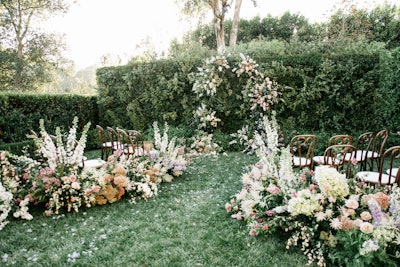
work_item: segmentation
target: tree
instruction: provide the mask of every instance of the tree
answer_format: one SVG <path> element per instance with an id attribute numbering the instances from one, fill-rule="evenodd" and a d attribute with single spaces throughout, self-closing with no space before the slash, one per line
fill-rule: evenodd
<path id="1" fill-rule="evenodd" d="M 0 32 L 2 37 L 0 40 L 0 45 L 16 52 L 16 56 L 14 59 L 14 73 L 13 77 L 15 90 L 25 90 L 32 87 L 31 81 L 46 82 L 46 76 L 49 72 L 49 68 L 56 67 L 60 59 L 61 52 L 64 46 L 61 41 L 55 35 L 43 33 L 36 25 L 38 25 L 51 15 L 68 12 L 71 0 L 1 0 L 0 5 Z"/>
<path id="2" fill-rule="evenodd" d="M 183 13 L 187 15 L 200 14 L 204 16 L 203 12 L 207 9 L 211 9 L 213 16 L 213 23 L 218 51 L 221 52 L 226 49 L 225 36 L 225 17 L 229 8 L 232 4 L 234 0 L 184 0 L 182 9 Z M 237 40 L 238 27 L 240 18 L 240 11 L 242 0 L 235 0 L 235 7 L 232 27 L 230 35 L 230 46 L 235 45 Z M 257 1 L 253 0 L 252 1 L 255 5 Z M 180 0 L 175 3 L 179 4 Z"/>
<path id="3" fill-rule="evenodd" d="M 240 17 L 240 10 L 242 2 L 242 0 L 236 0 L 235 2 L 234 17 L 233 15 L 231 34 L 230 32 L 229 46 L 233 46 L 236 45 L 237 39 L 238 29 Z"/>

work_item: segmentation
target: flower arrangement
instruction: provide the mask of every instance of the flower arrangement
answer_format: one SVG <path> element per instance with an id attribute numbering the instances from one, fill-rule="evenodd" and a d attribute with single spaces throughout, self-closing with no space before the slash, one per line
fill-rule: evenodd
<path id="1" fill-rule="evenodd" d="M 329 262 L 339 266 L 369 266 L 373 263 L 377 265 L 384 264 L 396 266 L 400 258 L 400 188 L 396 186 L 389 188 L 383 187 L 373 188 L 352 179 L 348 179 L 334 168 L 323 166 L 317 167 L 315 171 L 305 170 L 301 172 L 293 172 L 291 165 L 291 158 L 287 148 L 278 149 L 277 142 L 277 127 L 273 118 L 272 121 L 263 120 L 268 142 L 266 146 L 260 144 L 257 153 L 259 161 L 251 167 L 250 171 L 243 174 L 242 179 L 243 186 L 241 191 L 225 205 L 227 212 L 234 218 L 246 222 L 250 236 L 265 235 L 280 231 L 290 234 L 285 247 L 289 248 L 300 247 L 310 264 L 315 263 L 319 266 L 324 266 Z M 260 137 L 255 135 L 256 143 Z"/>
<path id="2" fill-rule="evenodd" d="M 16 204 L 11 206 L 17 211 L 12 214 L 16 217 L 20 217 L 23 219 L 32 219 L 32 217 L 28 211 L 28 204 L 31 203 L 37 204 L 38 202 L 34 197 L 34 191 L 37 187 L 37 182 L 32 178 L 39 172 L 41 164 L 37 161 L 27 157 L 14 155 L 6 151 L 0 151 L 0 158 L 1 167 L 0 174 L 0 182 L 8 192 L 12 194 L 12 202 Z"/>
<path id="3" fill-rule="evenodd" d="M 168 133 L 168 125 L 166 122 L 164 126 L 164 131 L 162 135 L 161 134 L 156 121 L 153 124 L 154 131 L 155 147 L 156 150 L 151 152 L 152 165 L 159 171 L 158 176 L 161 177 L 162 181 L 168 182 L 172 181 L 174 176 L 179 176 L 186 169 L 187 161 L 184 156 L 185 147 L 179 146 L 176 145 L 176 136 L 169 140 Z"/>
<path id="4" fill-rule="evenodd" d="M 199 132 L 198 130 L 197 135 L 196 135 L 192 137 L 191 152 L 194 156 L 197 155 L 217 155 L 218 152 L 221 152 L 221 149 L 218 144 L 216 144 L 213 140 L 213 135 L 211 132 L 210 134 L 204 131 L 200 130 Z"/>
<path id="5" fill-rule="evenodd" d="M 278 88 L 278 84 L 267 77 L 258 69 L 259 65 L 250 57 L 240 53 L 240 55 L 222 54 L 206 59 L 203 66 L 199 68 L 197 73 L 193 74 L 194 84 L 192 90 L 200 100 L 200 104 L 198 108 L 194 113 L 194 117 L 198 122 L 198 130 L 205 132 L 213 132 L 222 122 L 220 117 L 222 113 L 226 113 L 226 111 L 220 111 L 216 110 L 218 105 L 214 100 L 223 81 L 230 77 L 238 80 L 236 86 L 242 87 L 241 94 L 236 97 L 244 100 L 243 103 L 237 113 L 249 115 L 251 120 L 257 117 L 257 124 L 245 126 L 237 133 L 231 135 L 235 139 L 232 143 L 239 143 L 247 149 L 254 145 L 253 138 L 247 138 L 247 136 L 252 136 L 254 131 L 260 132 L 258 127 L 262 122 L 263 113 L 269 112 L 272 105 L 278 102 L 279 97 Z M 233 91 L 228 88 L 227 95 L 232 95 Z M 242 139 L 245 135 L 246 139 Z"/>
<path id="6" fill-rule="evenodd" d="M 13 195 L 4 188 L 1 182 L 0 183 L 0 230 L 1 230 L 7 225 L 8 221 L 6 220 L 10 211 L 11 211 Z"/>
<path id="7" fill-rule="evenodd" d="M 158 184 L 162 182 L 171 182 L 175 176 L 180 176 L 186 169 L 187 161 L 184 153 L 186 148 L 176 145 L 176 138 L 169 139 L 167 132 L 169 127 L 166 123 L 164 133 L 160 134 L 157 123 L 154 123 L 155 143 L 156 150 L 150 150 L 148 154 L 141 157 L 133 157 L 123 154 L 121 150 L 117 151 L 99 168 L 83 168 L 81 164 L 86 141 L 86 137 L 90 124 L 88 123 L 84 128 L 78 141 L 77 138 L 77 118 L 75 118 L 68 134 L 64 134 L 57 128 L 55 138 L 48 134 L 44 126 L 43 120 L 40 121 L 40 137 L 35 135 L 30 136 L 35 142 L 40 159 L 37 161 L 24 156 L 17 156 L 5 151 L 0 151 L 0 161 L 1 165 L 0 174 L 0 229 L 6 225 L 8 214 L 13 210 L 14 217 L 29 220 L 33 218 L 29 211 L 29 204 L 44 204 L 45 208 L 44 214 L 48 216 L 62 212 L 77 212 L 83 207 L 89 207 L 117 202 L 124 196 L 128 196 L 130 201 L 134 202 L 138 199 L 147 199 L 158 194 Z"/>

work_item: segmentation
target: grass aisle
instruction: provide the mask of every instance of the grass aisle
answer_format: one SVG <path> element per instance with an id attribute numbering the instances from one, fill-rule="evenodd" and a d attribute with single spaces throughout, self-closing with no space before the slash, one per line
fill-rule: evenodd
<path id="1" fill-rule="evenodd" d="M 230 218 L 225 211 L 225 203 L 241 189 L 241 176 L 248 164 L 255 162 L 256 158 L 238 153 L 231 153 L 226 156 L 200 158 L 190 165 L 185 173 L 170 184 L 161 184 L 158 196 L 132 205 L 125 200 L 110 205 L 93 207 L 77 214 L 68 214 L 51 218 L 42 216 L 39 209 L 33 212 L 34 221 L 20 221 L 14 220 L 0 232 L 0 266 L 156 266 L 288 266 L 305 266 L 306 260 L 298 251 L 286 250 L 284 239 L 272 237 L 268 239 L 250 237 L 243 223 Z"/>

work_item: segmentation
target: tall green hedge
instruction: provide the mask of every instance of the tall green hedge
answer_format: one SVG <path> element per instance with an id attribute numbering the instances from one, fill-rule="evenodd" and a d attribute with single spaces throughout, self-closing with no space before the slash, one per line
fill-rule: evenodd
<path id="1" fill-rule="evenodd" d="M 278 82 L 281 87 L 283 102 L 276 107 L 280 123 L 287 129 L 302 129 L 306 131 L 322 131 L 354 134 L 363 130 L 376 131 L 385 128 L 398 131 L 399 122 L 390 115 L 396 107 L 385 105 L 383 101 L 398 101 L 398 86 L 393 83 L 394 77 L 388 78 L 388 75 L 397 76 L 388 73 L 388 66 L 399 65 L 392 59 L 382 57 L 379 53 L 329 54 L 308 53 L 303 55 L 283 56 L 253 57 L 267 76 Z M 156 62 L 98 69 L 97 76 L 99 91 L 100 122 L 104 124 L 142 130 L 151 127 L 152 121 L 167 121 L 172 124 L 184 124 L 193 127 L 193 112 L 197 107 L 195 95 L 191 90 L 192 82 L 189 78 L 192 72 L 196 72 L 203 62 L 179 62 L 171 60 L 156 61 Z M 230 79 L 220 86 L 221 90 L 233 90 L 233 95 L 240 95 L 241 87 L 234 84 Z M 225 125 L 235 125 L 235 129 L 247 121 L 224 121 Z M 231 103 L 236 99 L 227 100 L 221 98 L 218 102 L 223 105 L 236 106 Z M 381 96 L 390 91 L 395 99 L 386 100 Z M 232 127 L 224 127 L 231 132 Z M 226 111 L 231 109 L 227 106 Z"/>
<path id="2" fill-rule="evenodd" d="M 385 128 L 393 132 L 400 132 L 400 90 L 398 84 L 400 77 L 400 48 L 389 52 L 382 53 L 326 54 L 313 53 L 291 56 L 265 56 L 261 53 L 251 55 L 259 65 L 259 69 L 272 79 L 278 82 L 282 91 L 283 102 L 274 107 L 278 113 L 278 119 L 284 130 L 296 130 L 302 132 L 320 132 L 357 134 L 363 131 L 378 131 Z M 97 70 L 98 96 L 15 94 L 0 94 L 0 148 L 11 144 L 26 141 L 26 135 L 31 130 L 38 131 L 39 119 L 43 118 L 48 131 L 53 133 L 58 125 L 65 130 L 69 128 L 74 116 L 78 116 L 80 129 L 89 121 L 93 124 L 88 137 L 88 149 L 98 147 L 95 124 L 142 130 L 150 129 L 154 121 L 162 122 L 167 121 L 170 125 L 177 126 L 181 125 L 195 129 L 197 125 L 193 118 L 193 113 L 198 104 L 198 100 L 192 90 L 193 83 L 192 76 L 204 62 L 197 60 L 186 61 L 178 60 L 161 60 L 148 63 L 138 63 L 122 66 L 101 68 Z M 235 81 L 235 75 L 228 75 L 219 88 L 227 93 L 216 94 L 219 110 L 226 110 L 233 113 L 240 109 L 240 98 L 232 97 L 240 95 L 243 81 Z M 221 129 L 224 133 L 230 133 L 247 122 L 245 117 L 227 116 Z"/>
<path id="3" fill-rule="evenodd" d="M 90 96 L 70 95 L 54 95 L 32 94 L 0 94 L 0 145 L 14 143 L 22 142 L 27 140 L 26 135 L 32 130 L 37 132 L 39 129 L 39 120 L 44 119 L 46 130 L 50 133 L 54 133 L 57 126 L 64 130 L 69 130 L 74 117 L 77 116 L 79 119 L 79 128 L 82 129 L 85 124 L 90 121 L 94 125 L 98 123 L 98 116 L 97 97 Z"/>
<path id="4" fill-rule="evenodd" d="M 152 126 L 153 121 L 167 121 L 172 125 L 187 124 L 192 120 L 193 114 L 193 109 L 195 100 L 191 92 L 192 86 L 188 79 L 189 72 L 194 71 L 194 65 L 187 69 L 187 65 L 177 61 L 171 60 L 162 60 L 149 63 L 140 63 L 123 66 L 102 68 L 97 70 L 97 78 L 99 97 L 99 114 L 101 124 L 133 129 L 144 130 Z"/>

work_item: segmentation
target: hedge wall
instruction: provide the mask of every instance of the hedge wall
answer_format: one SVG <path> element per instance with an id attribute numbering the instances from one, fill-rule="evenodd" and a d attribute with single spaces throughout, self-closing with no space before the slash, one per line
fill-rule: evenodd
<path id="1" fill-rule="evenodd" d="M 79 128 L 82 129 L 85 124 L 90 121 L 93 129 L 98 122 L 98 118 L 97 97 L 90 96 L 68 95 L 17 94 L 0 94 L 0 145 L 23 142 L 27 140 L 26 135 L 29 134 L 30 130 L 39 131 L 39 120 L 44 119 L 46 130 L 50 133 L 54 133 L 57 126 L 64 130 L 69 130 L 75 116 L 79 117 Z M 93 146 L 92 137 L 88 143 L 88 147 Z M 91 137 L 95 133 L 90 133 Z"/>
<path id="2" fill-rule="evenodd" d="M 195 65 L 189 66 L 181 62 L 170 60 L 162 60 L 149 63 L 141 63 L 123 66 L 102 68 L 97 70 L 97 79 L 99 98 L 99 108 L 100 124 L 133 129 L 144 130 L 150 127 L 155 120 L 162 122 L 167 120 L 171 125 L 188 124 L 192 119 L 195 100 L 191 91 L 192 86 L 188 79 L 188 74 L 194 70 Z"/>
<path id="3" fill-rule="evenodd" d="M 381 82 L 386 79 L 388 74 L 382 61 L 382 56 L 378 54 L 349 54 L 341 55 L 307 54 L 298 56 L 279 56 L 259 58 L 253 58 L 259 63 L 262 70 L 266 75 L 279 83 L 282 89 L 284 102 L 276 107 L 280 123 L 287 129 L 302 129 L 306 131 L 325 131 L 351 134 L 365 130 L 377 131 L 383 128 L 394 130 L 399 126 L 392 120 L 384 120 L 380 114 L 382 110 L 382 92 L 397 89 L 388 87 L 389 81 L 385 85 Z M 97 70 L 97 78 L 99 90 L 99 110 L 101 124 L 111 125 L 142 130 L 149 128 L 154 120 L 167 121 L 172 124 L 183 124 L 193 126 L 193 112 L 197 107 L 195 96 L 191 90 L 192 84 L 188 77 L 201 66 L 202 62 L 189 63 L 166 60 L 151 63 L 102 68 Z M 240 88 L 233 85 L 228 79 L 227 84 L 220 86 L 234 90 L 234 95 L 240 95 Z M 238 125 L 246 122 L 231 121 L 224 124 Z M 390 107 L 386 112 L 392 113 Z M 221 99 L 220 103 L 228 102 Z"/>
<path id="4" fill-rule="evenodd" d="M 26 141 L 26 135 L 31 130 L 38 131 L 39 119 L 43 118 L 48 132 L 54 132 L 56 125 L 68 130 L 75 115 L 79 117 L 79 127 L 82 128 L 89 121 L 93 123 L 88 138 L 88 149 L 97 147 L 97 136 L 94 128 L 95 124 L 133 129 L 144 130 L 150 129 L 154 121 L 162 122 L 167 121 L 170 125 L 177 126 L 181 125 L 195 129 L 197 125 L 193 118 L 193 113 L 199 103 L 192 91 L 192 82 L 190 78 L 204 62 L 196 61 L 161 60 L 148 63 L 140 63 L 115 67 L 99 68 L 97 72 L 99 97 L 70 95 L 0 94 L 0 148 L 14 149 L 20 150 L 21 142 Z M 261 71 L 280 84 L 284 101 L 274 108 L 278 111 L 278 119 L 284 131 L 295 130 L 299 132 L 317 132 L 359 134 L 364 131 L 378 131 L 385 128 L 393 132 L 400 132 L 400 90 L 398 84 L 400 77 L 400 49 L 396 49 L 387 54 L 353 54 L 339 55 L 311 54 L 296 56 L 252 57 L 259 63 Z M 227 99 L 228 95 L 234 96 L 242 94 L 232 75 L 225 79 L 220 88 L 227 91 L 232 89 L 233 94 L 218 94 L 220 105 L 239 108 L 240 104 L 236 98 Z M 228 133 L 245 123 L 245 119 L 232 117 L 223 126 L 222 130 Z"/>

